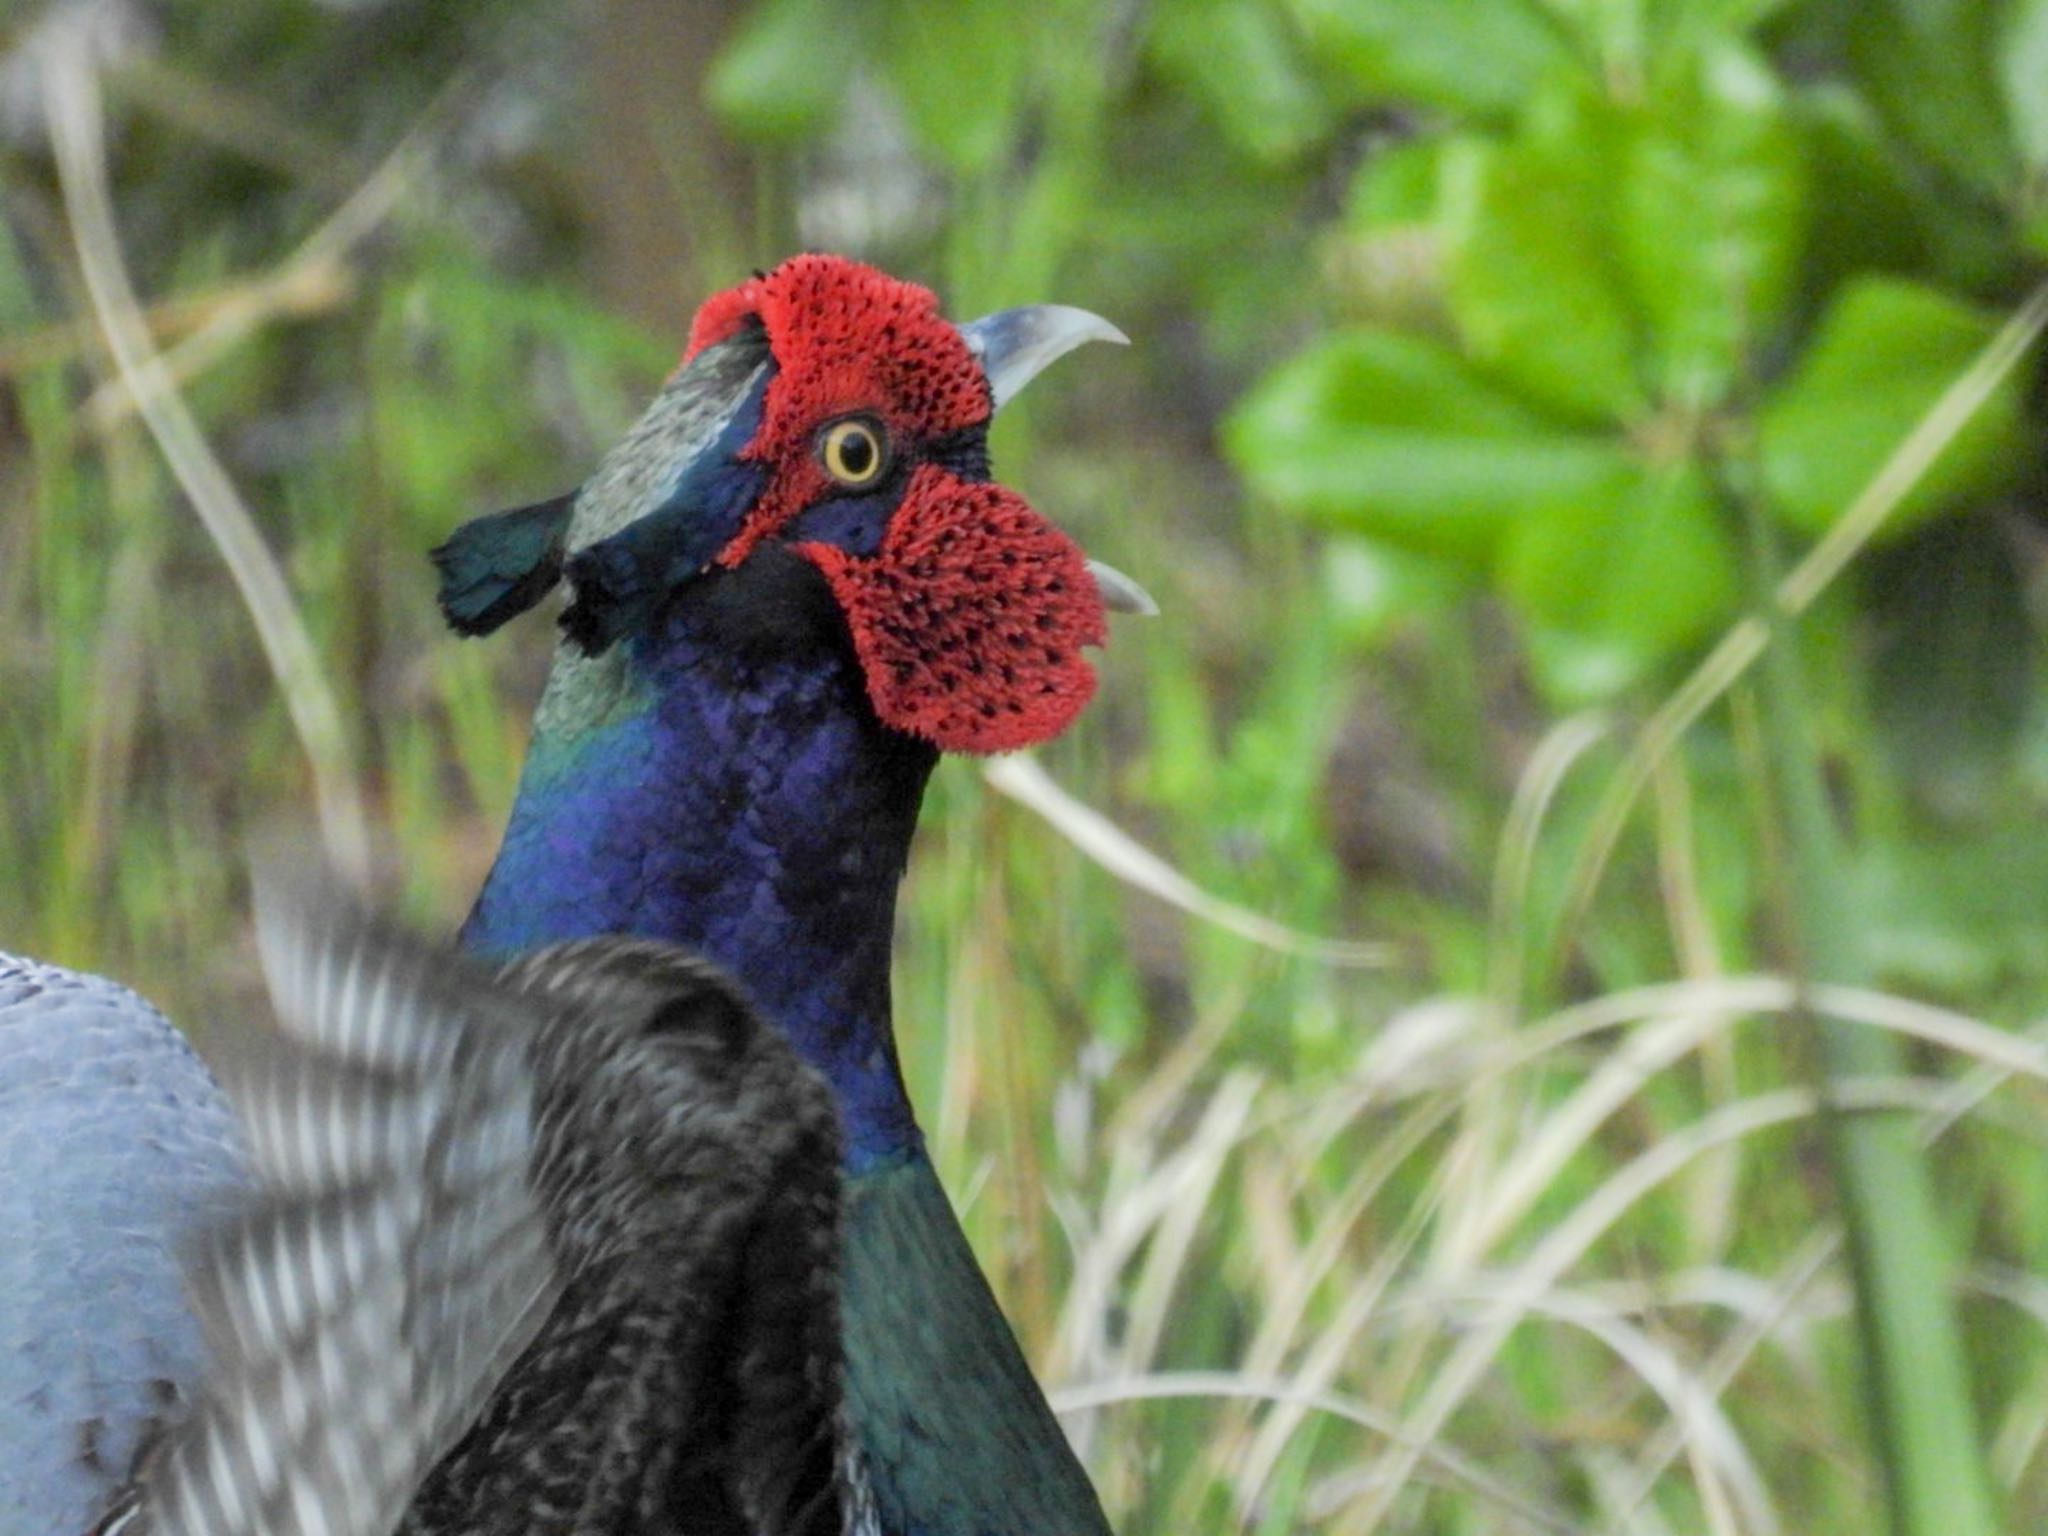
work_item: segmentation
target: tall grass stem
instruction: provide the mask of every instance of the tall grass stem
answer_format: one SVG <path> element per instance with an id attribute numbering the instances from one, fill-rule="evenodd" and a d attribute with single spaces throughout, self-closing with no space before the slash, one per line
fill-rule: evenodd
<path id="1" fill-rule="evenodd" d="M 330 858 L 356 878 L 367 876 L 370 852 L 366 817 L 342 716 L 286 582 L 247 509 L 174 384 L 155 345 L 121 256 L 107 175 L 102 100 L 97 73 L 80 39 L 58 29 L 44 57 L 47 112 L 67 215 L 94 310 L 124 385 L 237 584 L 310 765 L 322 835 Z"/>

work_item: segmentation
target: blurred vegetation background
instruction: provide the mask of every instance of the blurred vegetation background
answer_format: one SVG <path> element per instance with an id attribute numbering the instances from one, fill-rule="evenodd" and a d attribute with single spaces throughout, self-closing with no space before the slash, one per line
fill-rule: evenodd
<path id="1" fill-rule="evenodd" d="M 192 1025 L 257 1007 L 239 864 L 246 830 L 312 805 L 304 733 L 400 855 L 398 898 L 441 928 L 457 920 L 496 846 L 550 642 L 545 622 L 465 645 L 440 630 L 424 553 L 464 518 L 573 486 L 670 367 L 695 301 L 800 247 L 839 249 L 939 287 L 954 315 L 1051 298 L 1112 316 L 1138 345 L 1067 362 L 999 427 L 1002 475 L 1161 600 L 1161 620 L 1117 625 L 1095 711 L 1042 761 L 1057 780 L 1207 891 L 1301 930 L 1371 940 L 1369 957 L 1256 941 L 1136 891 L 960 761 L 940 773 L 906 892 L 897 1004 L 914 1096 L 975 1241 L 1124 1531 L 1995 1531 L 2048 1520 L 2048 707 L 2044 411 L 2033 354 L 2048 263 L 2048 0 L 759 0 L 11 0 L 0 28 L 0 943 L 126 978 Z M 288 606 L 339 705 L 323 738 L 317 685 L 282 691 L 226 564 L 238 498 L 283 566 Z"/>

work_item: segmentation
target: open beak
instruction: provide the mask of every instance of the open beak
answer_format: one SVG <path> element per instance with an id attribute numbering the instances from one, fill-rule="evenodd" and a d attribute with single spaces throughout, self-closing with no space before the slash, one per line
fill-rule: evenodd
<path id="1" fill-rule="evenodd" d="M 1129 338 L 1114 325 L 1094 313 L 1071 306 L 1044 304 L 1000 310 L 957 328 L 985 371 L 998 412 L 1051 363 L 1089 341 L 1103 341 L 1128 346 Z M 1096 582 L 1104 607 L 1111 612 L 1155 617 L 1159 611 L 1157 603 L 1137 581 L 1106 563 L 1091 559 L 1086 563 Z"/>
<path id="2" fill-rule="evenodd" d="M 1086 561 L 1087 568 L 1095 580 L 1103 606 L 1107 611 L 1143 617 L 1157 617 L 1160 611 L 1156 601 L 1143 586 L 1130 576 L 1102 561 L 1091 558 Z"/>
<path id="3" fill-rule="evenodd" d="M 990 384 L 995 410 L 1000 410 L 1051 363 L 1089 341 L 1102 341 L 1128 346 L 1129 338 L 1104 318 L 1076 307 L 1048 304 L 1000 310 L 957 328 L 981 364 Z"/>

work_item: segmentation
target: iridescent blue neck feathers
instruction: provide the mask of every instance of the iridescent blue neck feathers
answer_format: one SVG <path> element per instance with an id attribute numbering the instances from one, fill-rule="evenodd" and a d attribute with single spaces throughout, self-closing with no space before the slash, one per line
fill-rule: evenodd
<path id="1" fill-rule="evenodd" d="M 796 557 L 765 549 L 739 570 L 694 581 L 645 631 L 593 659 L 565 646 L 536 719 L 536 734 L 503 847 L 462 937 L 470 946 L 495 955 L 604 932 L 635 933 L 692 946 L 732 972 L 837 1091 L 854 1170 L 917 1146 L 919 1139 L 898 1070 L 891 1028 L 889 973 L 896 893 L 934 750 L 876 721 L 838 614 L 814 568 Z"/>

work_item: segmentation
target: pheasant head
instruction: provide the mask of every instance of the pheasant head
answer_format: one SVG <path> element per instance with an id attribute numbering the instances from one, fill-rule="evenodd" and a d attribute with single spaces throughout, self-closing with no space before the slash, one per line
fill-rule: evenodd
<path id="1" fill-rule="evenodd" d="M 564 580 L 571 594 L 562 622 L 570 645 L 590 656 L 633 645 L 652 632 L 666 606 L 690 589 L 765 565 L 793 575 L 749 584 L 750 601 L 773 608 L 800 602 L 799 588 L 828 596 L 857 661 L 869 703 L 881 723 L 945 750 L 985 753 L 1024 747 L 1059 734 L 1092 697 L 1096 677 L 1084 651 L 1105 642 L 1105 607 L 1150 608 L 1141 591 L 1109 568 L 1089 562 L 1068 536 L 990 474 L 987 435 L 992 414 L 1048 363 L 1087 340 L 1124 340 L 1110 324 L 1084 311 L 1051 305 L 1008 310 L 959 327 L 945 320 L 931 291 L 837 256 L 801 255 L 707 301 L 696 317 L 682 364 L 639 422 L 577 494 L 468 524 L 437 552 L 444 610 L 458 631 L 486 633 Z"/>

